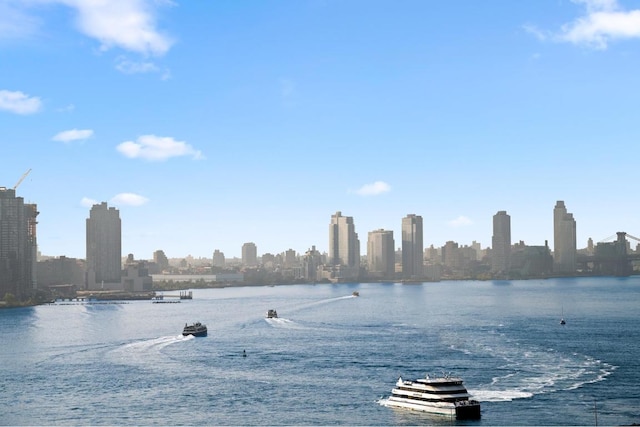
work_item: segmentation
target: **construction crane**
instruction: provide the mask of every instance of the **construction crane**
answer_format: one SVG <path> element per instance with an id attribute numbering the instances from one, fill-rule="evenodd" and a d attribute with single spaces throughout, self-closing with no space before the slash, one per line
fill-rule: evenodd
<path id="1" fill-rule="evenodd" d="M 24 173 L 15 185 L 14 184 L 13 190 L 16 190 L 17 188 L 31 171 L 32 169 L 30 168 Z"/>

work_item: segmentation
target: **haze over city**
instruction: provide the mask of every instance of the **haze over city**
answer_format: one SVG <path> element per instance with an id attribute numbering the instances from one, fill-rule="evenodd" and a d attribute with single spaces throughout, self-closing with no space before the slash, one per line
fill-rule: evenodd
<path id="1" fill-rule="evenodd" d="M 575 217 L 578 248 L 623 231 L 640 236 L 636 212 L 640 207 L 630 191 L 637 174 L 634 166 L 640 131 L 636 122 L 640 2 L 591 0 L 518 2 L 333 1 L 195 2 L 132 1 L 124 3 L 50 0 L 36 2 L 0 2 L 0 138 L 2 142 L 0 186 L 12 188 L 28 169 L 32 170 L 17 187 L 17 195 L 38 206 L 38 247 L 47 256 L 85 257 L 85 222 L 92 204 L 105 201 L 119 209 L 122 220 L 122 251 L 144 259 L 160 248 L 170 257 L 210 257 L 215 248 L 238 258 L 243 242 L 255 242 L 259 252 L 327 250 L 329 217 L 338 210 L 353 218 L 362 243 L 369 231 L 384 228 L 399 233 L 402 216 L 413 213 L 424 217 L 424 245 L 442 246 L 447 240 L 491 246 L 492 215 L 505 209 L 511 217 L 511 240 L 536 245 L 553 242 L 553 206 L 562 199 Z"/>

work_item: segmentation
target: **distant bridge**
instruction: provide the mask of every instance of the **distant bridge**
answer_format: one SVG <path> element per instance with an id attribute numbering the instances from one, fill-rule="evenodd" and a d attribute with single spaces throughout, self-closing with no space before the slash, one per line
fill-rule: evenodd
<path id="1" fill-rule="evenodd" d="M 620 276 L 629 276 L 633 271 L 633 261 L 640 261 L 640 253 L 627 253 L 628 244 L 627 237 L 640 242 L 640 239 L 633 236 L 625 232 L 616 232 L 616 241 L 607 242 L 611 237 L 599 242 L 594 249 L 594 254 L 590 255 L 578 255 L 577 260 L 578 268 L 598 274 Z"/>

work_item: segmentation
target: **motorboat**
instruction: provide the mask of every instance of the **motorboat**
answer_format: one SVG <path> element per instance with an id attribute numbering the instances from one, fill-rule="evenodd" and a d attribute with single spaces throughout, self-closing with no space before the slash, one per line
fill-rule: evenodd
<path id="1" fill-rule="evenodd" d="M 274 309 L 269 309 L 267 312 L 266 318 L 278 318 L 278 315 L 276 310 Z"/>

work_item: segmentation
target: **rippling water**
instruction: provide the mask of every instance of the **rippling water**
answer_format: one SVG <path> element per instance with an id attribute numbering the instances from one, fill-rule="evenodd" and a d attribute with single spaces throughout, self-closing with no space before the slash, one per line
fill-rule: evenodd
<path id="1" fill-rule="evenodd" d="M 24 309 L 0 310 L 0 423 L 7 425 L 381 425 L 452 424 L 456 421 L 381 405 L 399 376 L 410 378 L 447 372 L 463 377 L 470 392 L 482 403 L 482 420 L 463 422 L 467 425 L 589 425 L 640 424 L 640 278 L 583 278 L 536 281 L 448 282 L 418 284 L 382 283 L 229 288 L 192 291 L 195 299 L 177 304 L 153 304 L 146 300 L 122 304 L 56 304 Z M 181 337 L 182 326 L 197 320 L 208 325 L 208 338 Z M 268 308 L 277 308 L 280 319 L 264 319 Z M 558 325 L 561 314 L 568 320 L 565 326 Z M 358 289 L 360 297 L 350 295 Z"/>

